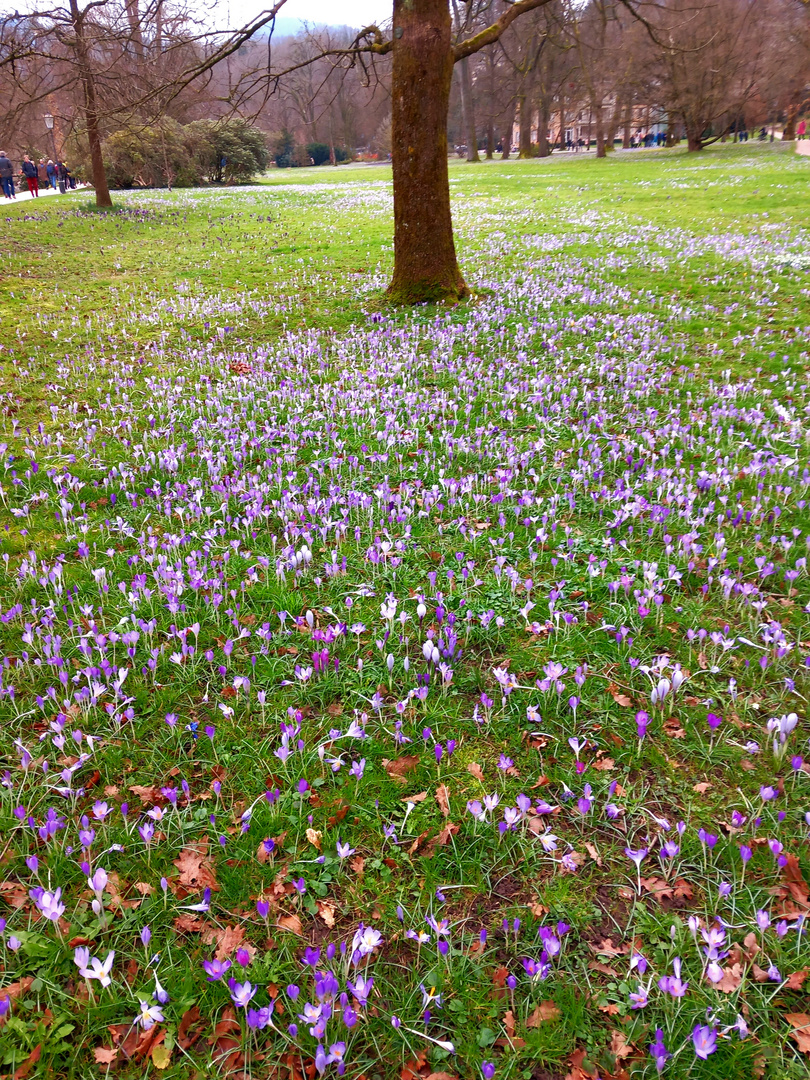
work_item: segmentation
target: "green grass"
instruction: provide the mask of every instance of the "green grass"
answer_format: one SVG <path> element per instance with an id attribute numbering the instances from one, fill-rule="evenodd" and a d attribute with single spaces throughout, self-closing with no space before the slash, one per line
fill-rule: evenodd
<path id="1" fill-rule="evenodd" d="M 0 793 L 0 915 L 5 916 L 0 989 L 24 979 L 1 1033 L 0 1066 L 11 1075 L 104 1076 L 111 1049 L 123 1074 L 311 1076 L 317 1037 L 284 1034 L 314 990 L 302 950 L 332 944 L 341 992 L 358 971 L 339 953 L 363 922 L 384 936 L 367 969 L 375 990 L 351 1031 L 334 1014 L 323 1043 L 348 1042 L 347 1075 L 369 1079 L 445 1073 L 468 1080 L 493 1061 L 497 1078 L 656 1075 L 647 1048 L 662 1027 L 671 1077 L 804 1077 L 807 1067 L 786 1016 L 806 1012 L 810 949 L 792 914 L 807 910 L 808 767 L 790 760 L 807 752 L 808 602 L 806 558 L 809 163 L 784 146 L 717 146 L 697 156 L 671 150 L 450 166 L 459 255 L 474 298 L 460 306 L 391 310 L 382 297 L 392 266 L 390 168 L 359 166 L 282 171 L 240 190 L 118 193 L 112 214 L 93 211 L 86 192 L 3 208 L 6 260 L 0 280 L 2 455 L 0 546 L 0 748 L 8 774 Z M 248 1034 L 223 982 L 207 982 L 202 967 L 226 926 L 233 975 L 237 937 L 255 951 L 245 977 L 284 1007 L 275 1030 Z M 740 985 L 727 994 L 704 979 L 697 928 L 722 917 Z M 166 1053 L 127 1034 L 156 973 L 171 997 L 158 1028 Z M 205 883 L 176 866 L 181 852 L 205 837 L 214 891 L 210 910 L 185 922 Z M 643 668 L 663 656 L 689 673 L 684 688 L 656 709 Z M 112 987 L 89 992 L 73 961 L 72 939 L 101 959 L 115 949 Z M 422 654 L 427 628 L 446 643 L 448 611 L 460 638 L 448 686 Z M 522 960 L 540 960 L 539 928 L 569 924 L 545 979 L 530 979 Z M 555 808 L 500 834 L 495 824 L 520 793 Z M 48 923 L 27 891 L 34 885 L 65 890 L 63 924 Z M 798 712 L 785 757 L 772 754 L 767 719 Z M 81 859 L 117 875 L 98 915 Z M 633 950 L 648 960 L 649 1005 L 631 1010 Z M 695 1058 L 690 1036 L 698 1022 L 725 1032 L 706 1062 Z M 656 988 L 680 955 L 690 991 L 675 999 Z M 78 835 L 98 798 L 112 807 L 89 846 Z M 467 812 L 467 802 L 497 792 L 501 804 L 484 823 Z M 426 918 L 450 920 L 449 952 L 442 956 Z M 563 666 L 564 691 L 537 687 L 551 661 Z M 788 920 L 785 935 L 755 927 L 760 909 Z M 49 806 L 66 820 L 52 840 L 37 835 Z M 379 608 L 391 594 L 409 620 L 388 626 Z M 664 869 L 653 851 L 673 837 L 681 850 Z M 624 849 L 651 848 L 638 880 Z M 147 845 L 137 831 L 157 805 L 157 836 Z M 300 676 L 320 650 L 329 649 L 329 670 Z M 424 1023 L 422 986 L 443 996 Z M 503 697 L 493 669 L 514 675 L 516 686 Z M 279 722 L 297 727 L 285 761 Z M 345 736 L 353 717 L 368 728 L 364 741 Z M 637 711 L 651 713 L 648 736 L 637 738 Z M 555 851 L 537 839 L 546 823 L 558 839 Z M 752 1033 L 742 1041 L 731 1027 L 741 1015 Z M 409 696 L 430 671 L 427 700 Z M 700 827 L 719 837 L 712 851 L 700 843 Z M 784 872 L 767 840 L 792 858 Z M 589 783 L 594 807 L 576 810 Z M 743 871 L 738 844 L 754 852 Z M 724 717 L 713 736 L 706 713 Z M 420 947 L 405 930 L 431 934 Z"/>

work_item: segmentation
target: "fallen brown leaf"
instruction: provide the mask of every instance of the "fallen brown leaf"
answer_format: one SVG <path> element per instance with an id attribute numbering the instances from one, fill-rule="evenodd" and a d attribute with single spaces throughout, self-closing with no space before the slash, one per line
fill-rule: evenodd
<path id="1" fill-rule="evenodd" d="M 194 933 L 203 931 L 205 923 L 199 918 L 189 913 L 184 913 L 175 918 L 173 924 L 177 931 Z"/>
<path id="2" fill-rule="evenodd" d="M 591 970 L 597 971 L 610 977 L 619 979 L 622 977 L 618 971 L 613 968 L 598 961 L 589 961 L 588 968 Z"/>
<path id="3" fill-rule="evenodd" d="M 406 755 L 392 761 L 383 760 L 383 765 L 390 778 L 400 781 L 404 781 L 406 773 L 417 767 L 420 761 L 419 755 Z"/>
<path id="4" fill-rule="evenodd" d="M 616 703 L 622 707 L 628 707 L 632 706 L 632 700 L 629 695 L 620 690 L 614 682 L 609 683 L 607 688 L 610 695 Z"/>
<path id="5" fill-rule="evenodd" d="M 17 1067 L 12 1076 L 14 1080 L 24 1080 L 30 1073 L 41 1057 L 42 1049 L 42 1044 L 38 1044 L 25 1061 Z"/>
<path id="6" fill-rule="evenodd" d="M 810 1015 L 803 1013 L 790 1013 L 785 1015 L 785 1019 L 792 1028 L 790 1035 L 796 1042 L 800 1052 L 806 1054 L 810 1054 Z"/>
<path id="7" fill-rule="evenodd" d="M 484 775 L 480 764 L 473 762 L 469 762 L 466 767 L 468 772 L 474 777 L 483 783 L 484 781 Z"/>
<path id="8" fill-rule="evenodd" d="M 242 926 L 227 926 L 221 927 L 213 925 L 206 928 L 202 938 L 204 944 L 216 943 L 215 959 L 222 961 L 230 957 L 244 942 L 245 932 Z"/>
<path id="9" fill-rule="evenodd" d="M 449 790 L 445 784 L 441 784 L 437 789 L 436 794 L 436 799 L 440 809 L 444 817 L 449 817 L 450 812 L 449 797 Z"/>
<path id="10" fill-rule="evenodd" d="M 402 796 L 401 801 L 409 802 L 414 804 L 418 804 L 426 800 L 428 794 L 427 790 L 414 795 Z"/>
<path id="11" fill-rule="evenodd" d="M 181 1019 L 177 1034 L 177 1043 L 181 1049 L 186 1050 L 194 1044 L 200 1036 L 203 1025 L 200 1015 L 199 1007 L 195 1005 L 184 1013 Z"/>
<path id="12" fill-rule="evenodd" d="M 278 920 L 277 925 L 281 928 L 288 930 L 299 936 L 303 936 L 303 928 L 301 920 L 296 913 L 286 916 L 281 916 Z"/>
<path id="13" fill-rule="evenodd" d="M 589 949 L 596 954 L 609 957 L 627 955 L 630 951 L 630 944 L 614 945 L 612 938 L 605 938 L 595 943 L 588 943 Z"/>
<path id="14" fill-rule="evenodd" d="M 332 929 L 335 925 L 335 906 L 328 902 L 319 900 L 316 903 L 318 914 L 328 928 Z"/>
<path id="15" fill-rule="evenodd" d="M 537 1005 L 527 1020 L 527 1027 L 532 1028 L 538 1028 L 544 1022 L 558 1019 L 561 1015 L 559 1009 L 553 1001 L 548 1000 Z"/>
<path id="16" fill-rule="evenodd" d="M 217 883 L 213 867 L 208 855 L 208 837 L 202 837 L 188 845 L 182 850 L 173 864 L 179 871 L 179 882 L 189 890 L 200 890 L 208 887 L 217 892 L 220 887 Z"/>

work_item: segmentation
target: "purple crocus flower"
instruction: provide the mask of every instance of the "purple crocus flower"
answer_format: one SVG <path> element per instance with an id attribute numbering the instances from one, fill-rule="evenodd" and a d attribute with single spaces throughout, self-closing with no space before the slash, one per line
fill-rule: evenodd
<path id="1" fill-rule="evenodd" d="M 705 1061 L 717 1048 L 717 1029 L 706 1025 L 697 1024 L 693 1030 L 692 1035 L 692 1040 L 696 1056 Z"/>

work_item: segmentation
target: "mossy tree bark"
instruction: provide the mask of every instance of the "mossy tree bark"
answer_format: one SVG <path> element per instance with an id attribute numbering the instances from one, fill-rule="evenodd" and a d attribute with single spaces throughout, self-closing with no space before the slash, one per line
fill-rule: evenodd
<path id="1" fill-rule="evenodd" d="M 394 229 L 395 269 L 387 294 L 392 301 L 402 303 L 461 299 L 469 294 L 457 262 L 451 219 L 446 130 L 454 57 L 451 39 L 451 21 L 448 0 L 394 0 L 392 87 L 392 156 L 394 199 Z"/>
<path id="2" fill-rule="evenodd" d="M 456 301 L 470 295 L 457 263 L 451 218 L 447 150 L 447 117 L 454 64 L 498 41 L 511 24 L 523 14 L 547 4 L 551 0 L 514 0 L 492 23 L 453 46 L 449 0 L 393 0 L 393 34 L 390 41 L 375 40 L 366 50 L 380 55 L 392 53 L 392 157 L 394 204 L 394 273 L 386 295 L 396 304 L 444 300 Z M 380 33 L 373 26 L 363 34 Z"/>

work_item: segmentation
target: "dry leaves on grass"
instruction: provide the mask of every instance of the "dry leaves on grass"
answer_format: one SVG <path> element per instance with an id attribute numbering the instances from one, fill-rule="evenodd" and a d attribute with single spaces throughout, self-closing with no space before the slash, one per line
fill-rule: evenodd
<path id="1" fill-rule="evenodd" d="M 316 901 L 318 914 L 328 928 L 334 928 L 335 924 L 335 906 L 327 901 Z"/>
<path id="2" fill-rule="evenodd" d="M 559 1009 L 553 1001 L 547 1000 L 538 1004 L 528 1018 L 527 1023 L 527 1028 L 536 1028 L 540 1027 L 542 1023 L 558 1019 L 561 1015 Z"/>
<path id="3" fill-rule="evenodd" d="M 480 764 L 473 762 L 469 762 L 466 767 L 468 772 L 482 783 L 484 782 L 484 775 Z"/>
<path id="4" fill-rule="evenodd" d="M 290 915 L 280 917 L 277 922 L 278 927 L 289 931 L 299 936 L 303 936 L 303 928 L 301 920 L 298 915 L 294 913 Z"/>
<path id="5" fill-rule="evenodd" d="M 793 1029 L 790 1034 L 790 1038 L 794 1039 L 800 1052 L 806 1054 L 810 1054 L 810 1015 L 803 1013 L 790 1013 L 785 1015 L 785 1019 L 791 1027 Z"/>
<path id="6" fill-rule="evenodd" d="M 214 891 L 218 891 L 220 887 L 216 880 L 214 869 L 208 854 L 208 837 L 201 837 L 182 849 L 178 857 L 173 864 L 178 870 L 179 875 L 178 880 L 180 885 L 190 892 L 210 888 Z"/>
<path id="7" fill-rule="evenodd" d="M 622 707 L 628 707 L 632 706 L 632 700 L 630 696 L 618 687 L 615 683 L 612 682 L 608 684 L 608 692 L 615 702 Z"/>
<path id="8" fill-rule="evenodd" d="M 232 1007 L 228 1006 L 223 1012 L 222 1017 L 215 1027 L 213 1035 L 209 1037 L 208 1042 L 212 1049 L 212 1057 L 214 1064 L 225 1070 L 231 1070 L 241 1065 L 244 1059 L 240 1049 L 242 1037 L 241 1026 L 236 1018 L 236 1013 Z"/>
<path id="9" fill-rule="evenodd" d="M 383 759 L 383 767 L 390 778 L 399 782 L 404 782 L 406 774 L 419 765 L 420 759 L 420 755 L 406 755 L 394 760 L 389 760 Z"/>
<path id="10" fill-rule="evenodd" d="M 11 1076 L 11 1080 L 23 1080 L 28 1077 L 40 1059 L 42 1051 L 42 1044 L 38 1044 L 28 1057 L 15 1070 Z"/>
<path id="11" fill-rule="evenodd" d="M 213 925 L 206 927 L 201 940 L 205 944 L 216 944 L 215 958 L 221 961 L 227 959 L 239 948 L 244 945 L 245 929 L 240 926 L 229 926 L 221 927 Z M 251 956 L 256 952 L 253 946 L 246 946 Z"/>
<path id="12" fill-rule="evenodd" d="M 21 909 L 28 903 L 29 899 L 26 888 L 18 882 L 12 881 L 0 882 L 0 898 L 13 909 Z"/>
<path id="13" fill-rule="evenodd" d="M 436 792 L 436 800 L 444 817 L 449 817 L 450 812 L 449 797 L 449 790 L 445 784 L 440 784 Z"/>
<path id="14" fill-rule="evenodd" d="M 673 882 L 668 882 L 663 879 L 652 877 L 640 879 L 642 886 L 659 904 L 666 900 L 680 901 L 691 899 L 693 895 L 692 887 L 687 882 L 680 878 Z"/>
<path id="15" fill-rule="evenodd" d="M 605 956 L 609 957 L 627 955 L 630 951 L 630 945 L 625 943 L 620 945 L 614 945 L 612 938 L 605 938 L 595 943 L 588 943 L 588 948 L 597 955 Z"/>
<path id="16" fill-rule="evenodd" d="M 13 1000 L 21 996 L 29 990 L 35 978 L 29 976 L 0 989 L 0 1001 L 7 1000 Z"/>
<path id="17" fill-rule="evenodd" d="M 200 1038 L 205 1025 L 200 1015 L 199 1007 L 194 1005 L 183 1014 L 177 1033 L 177 1044 L 183 1050 L 187 1050 Z"/>

